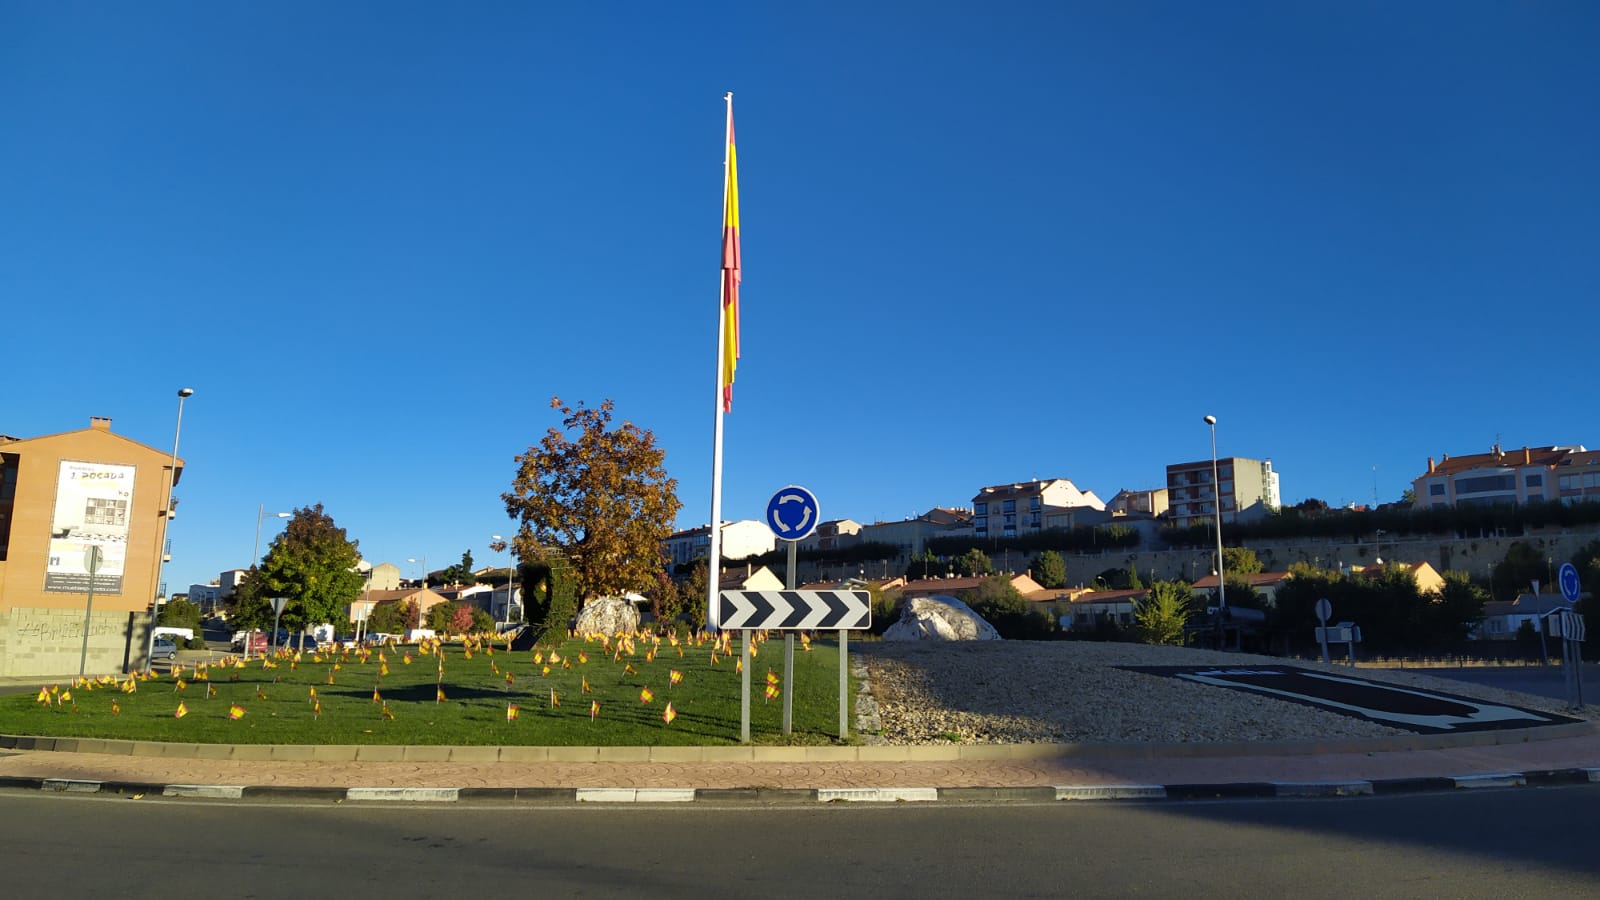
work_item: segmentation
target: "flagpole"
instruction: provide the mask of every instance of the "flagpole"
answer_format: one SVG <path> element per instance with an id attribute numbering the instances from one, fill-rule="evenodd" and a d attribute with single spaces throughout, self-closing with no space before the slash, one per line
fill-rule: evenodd
<path id="1" fill-rule="evenodd" d="M 720 538 L 724 398 L 723 371 L 725 347 L 726 279 L 719 270 L 719 291 L 715 388 L 713 394 L 715 407 L 708 570 L 707 603 L 707 624 L 712 631 L 718 630 L 720 626 L 717 604 L 720 580 L 721 543 Z M 722 225 L 726 229 L 727 219 L 729 150 L 732 136 L 732 92 L 725 94 L 726 110 L 726 123 L 722 216 Z"/>

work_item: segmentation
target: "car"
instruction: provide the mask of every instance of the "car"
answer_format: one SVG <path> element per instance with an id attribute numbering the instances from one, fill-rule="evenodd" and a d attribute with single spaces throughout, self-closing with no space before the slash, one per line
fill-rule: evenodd
<path id="1" fill-rule="evenodd" d="M 258 630 L 249 632 L 239 632 L 234 635 L 232 641 L 232 649 L 237 652 L 244 652 L 246 648 L 246 638 L 249 638 L 249 654 L 265 654 L 269 648 L 268 636 L 263 632 Z"/>
<path id="2" fill-rule="evenodd" d="M 177 645 L 167 637 L 157 636 L 152 644 L 151 658 L 172 660 L 176 658 L 178 650 Z"/>

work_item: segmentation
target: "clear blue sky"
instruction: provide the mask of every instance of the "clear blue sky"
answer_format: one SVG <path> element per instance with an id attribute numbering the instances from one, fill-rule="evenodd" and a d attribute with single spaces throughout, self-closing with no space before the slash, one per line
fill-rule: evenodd
<path id="1" fill-rule="evenodd" d="M 1216 414 L 1221 454 L 1273 459 L 1287 501 L 1370 502 L 1395 500 L 1432 455 L 1483 452 L 1492 445 L 1600 444 L 1593 347 L 1600 328 L 1600 8 L 1588 3 L 583 3 L 7 3 L 0 8 L 0 325 L 6 361 L 0 432 L 24 437 L 76 429 L 104 414 L 119 434 L 170 449 L 179 386 L 190 386 L 180 449 L 187 462 L 167 579 L 176 589 L 248 562 L 257 513 L 322 502 L 372 561 L 499 562 L 488 537 L 509 527 L 501 502 L 518 454 L 557 421 L 547 401 L 616 401 L 618 414 L 656 432 L 691 526 L 708 520 L 725 90 L 736 92 L 744 236 L 744 352 L 726 432 L 725 516 L 758 519 L 775 488 L 800 482 L 819 494 L 825 518 L 897 519 L 936 505 L 965 505 L 982 484 L 1062 476 L 1101 495 L 1162 484 L 1165 466 L 1210 454 L 1203 414 Z"/>

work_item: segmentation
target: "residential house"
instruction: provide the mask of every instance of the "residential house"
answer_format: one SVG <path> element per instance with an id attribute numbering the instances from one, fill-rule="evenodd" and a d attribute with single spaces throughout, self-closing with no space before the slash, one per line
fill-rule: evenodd
<path id="1" fill-rule="evenodd" d="M 974 590 L 987 580 L 988 576 L 972 576 L 968 577 L 928 578 L 906 581 L 901 588 L 905 596 L 924 596 L 934 594 L 942 594 L 960 597 L 964 593 Z M 1026 573 L 1014 575 L 1007 576 L 1010 583 L 1025 597 L 1044 589 Z"/>
<path id="2" fill-rule="evenodd" d="M 748 565 L 723 572 L 719 581 L 719 590 L 783 590 L 786 583 L 766 566 L 752 567 Z"/>
<path id="3" fill-rule="evenodd" d="M 1426 473 L 1413 480 L 1414 509 L 1476 505 L 1521 504 L 1559 499 L 1566 503 L 1600 499 L 1600 453 L 1587 451 L 1582 445 L 1570 447 L 1552 446 L 1506 451 L 1497 443 L 1486 453 L 1452 457 L 1445 454 L 1437 464 L 1430 456 Z"/>
<path id="4" fill-rule="evenodd" d="M 1046 511 L 1069 520 L 1088 511 L 1104 512 L 1105 504 L 1090 491 L 1080 491 L 1070 480 L 1057 478 L 982 487 L 973 499 L 973 534 L 979 538 L 996 537 L 1011 537 L 1041 531 L 1052 526 L 1045 524 Z"/>
<path id="5" fill-rule="evenodd" d="M 1175 526 L 1182 528 L 1216 521 L 1219 497 L 1223 521 L 1232 523 L 1245 522 L 1261 518 L 1281 506 L 1280 474 L 1273 470 L 1271 460 L 1258 460 L 1236 457 L 1228 457 L 1215 460 L 1217 484 L 1213 483 L 1213 459 L 1167 466 L 1167 488 L 1170 518 Z"/>
<path id="6" fill-rule="evenodd" d="M 382 591 L 393 591 L 400 589 L 401 571 L 397 565 L 386 562 L 371 565 L 367 572 L 363 590 Z"/>
<path id="7" fill-rule="evenodd" d="M 1169 505 L 1167 488 L 1153 488 L 1155 489 L 1136 490 L 1122 489 L 1106 504 L 1106 508 L 1115 515 L 1124 515 L 1143 513 L 1156 518 L 1167 512 Z"/>
<path id="8" fill-rule="evenodd" d="M 1572 606 L 1563 596 L 1554 594 L 1521 594 L 1513 601 L 1490 601 L 1484 604 L 1484 617 L 1470 635 L 1473 639 L 1492 640 L 1513 640 L 1524 623 L 1530 623 L 1536 632 L 1542 630 L 1548 617 L 1564 610 L 1572 610 Z"/>
<path id="9" fill-rule="evenodd" d="M 927 540 L 932 538 L 972 534 L 973 515 L 969 509 L 936 507 L 920 515 L 910 517 L 898 522 L 878 522 L 862 526 L 857 535 L 862 542 L 890 544 L 904 548 L 907 556 L 918 556 L 924 552 Z"/>
<path id="10" fill-rule="evenodd" d="M 861 524 L 851 519 L 838 519 L 819 523 L 811 535 L 797 542 L 797 549 L 802 551 L 809 550 L 828 551 L 840 549 L 860 542 Z"/>
<path id="11" fill-rule="evenodd" d="M 1391 562 L 1385 563 L 1380 559 L 1375 565 L 1369 566 L 1354 565 L 1349 567 L 1351 574 L 1376 573 L 1384 569 L 1395 568 L 1402 568 L 1411 572 L 1421 593 L 1438 595 L 1442 592 L 1445 582 L 1441 574 L 1426 561 L 1410 563 L 1404 562 Z"/>
<path id="12" fill-rule="evenodd" d="M 1097 591 L 1079 589 L 1067 593 L 1067 600 L 1055 604 L 1058 621 L 1064 630 L 1083 632 L 1107 624 L 1127 627 L 1133 624 L 1136 605 L 1148 595 L 1148 589 Z"/>
<path id="13" fill-rule="evenodd" d="M 736 561 L 770 552 L 775 549 L 776 539 L 771 530 L 765 523 L 753 520 L 742 520 L 722 523 L 719 551 L 723 561 Z M 677 532 L 667 537 L 665 550 L 672 566 L 679 566 L 710 556 L 710 529 L 708 524 Z"/>
<path id="14" fill-rule="evenodd" d="M 197 606 L 204 612 L 214 612 L 220 604 L 222 599 L 222 589 L 220 584 L 214 582 L 210 584 L 191 584 L 188 590 L 188 600 Z"/>
<path id="15" fill-rule="evenodd" d="M 364 591 L 361 597 L 351 603 L 346 609 L 350 621 L 366 621 L 377 606 L 392 603 L 417 603 L 421 617 L 418 621 L 426 621 L 427 611 L 438 604 L 450 602 L 432 589 L 413 587 L 388 590 L 376 590 Z"/>
<path id="16" fill-rule="evenodd" d="M 1261 598 L 1264 605 L 1268 607 L 1275 607 L 1277 591 L 1281 586 L 1292 578 L 1292 573 L 1285 572 L 1266 572 L 1245 574 L 1233 572 L 1228 573 L 1229 582 L 1245 581 Z M 1213 573 L 1196 580 L 1192 586 L 1192 595 L 1198 600 L 1211 601 L 1216 591 L 1218 583 L 1218 577 Z"/>

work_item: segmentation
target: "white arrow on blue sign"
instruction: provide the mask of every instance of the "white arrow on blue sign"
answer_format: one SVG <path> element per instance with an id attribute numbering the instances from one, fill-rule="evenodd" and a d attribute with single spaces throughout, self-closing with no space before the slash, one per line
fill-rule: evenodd
<path id="1" fill-rule="evenodd" d="M 816 497 L 807 488 L 791 485 L 781 489 L 772 497 L 767 506 L 767 523 L 777 538 L 784 540 L 799 541 L 810 535 L 816 528 L 821 513 Z"/>
<path id="2" fill-rule="evenodd" d="M 1578 573 L 1574 565 L 1569 562 L 1563 564 L 1559 571 L 1558 581 L 1564 598 L 1570 602 L 1576 603 L 1580 598 L 1581 585 Z"/>

